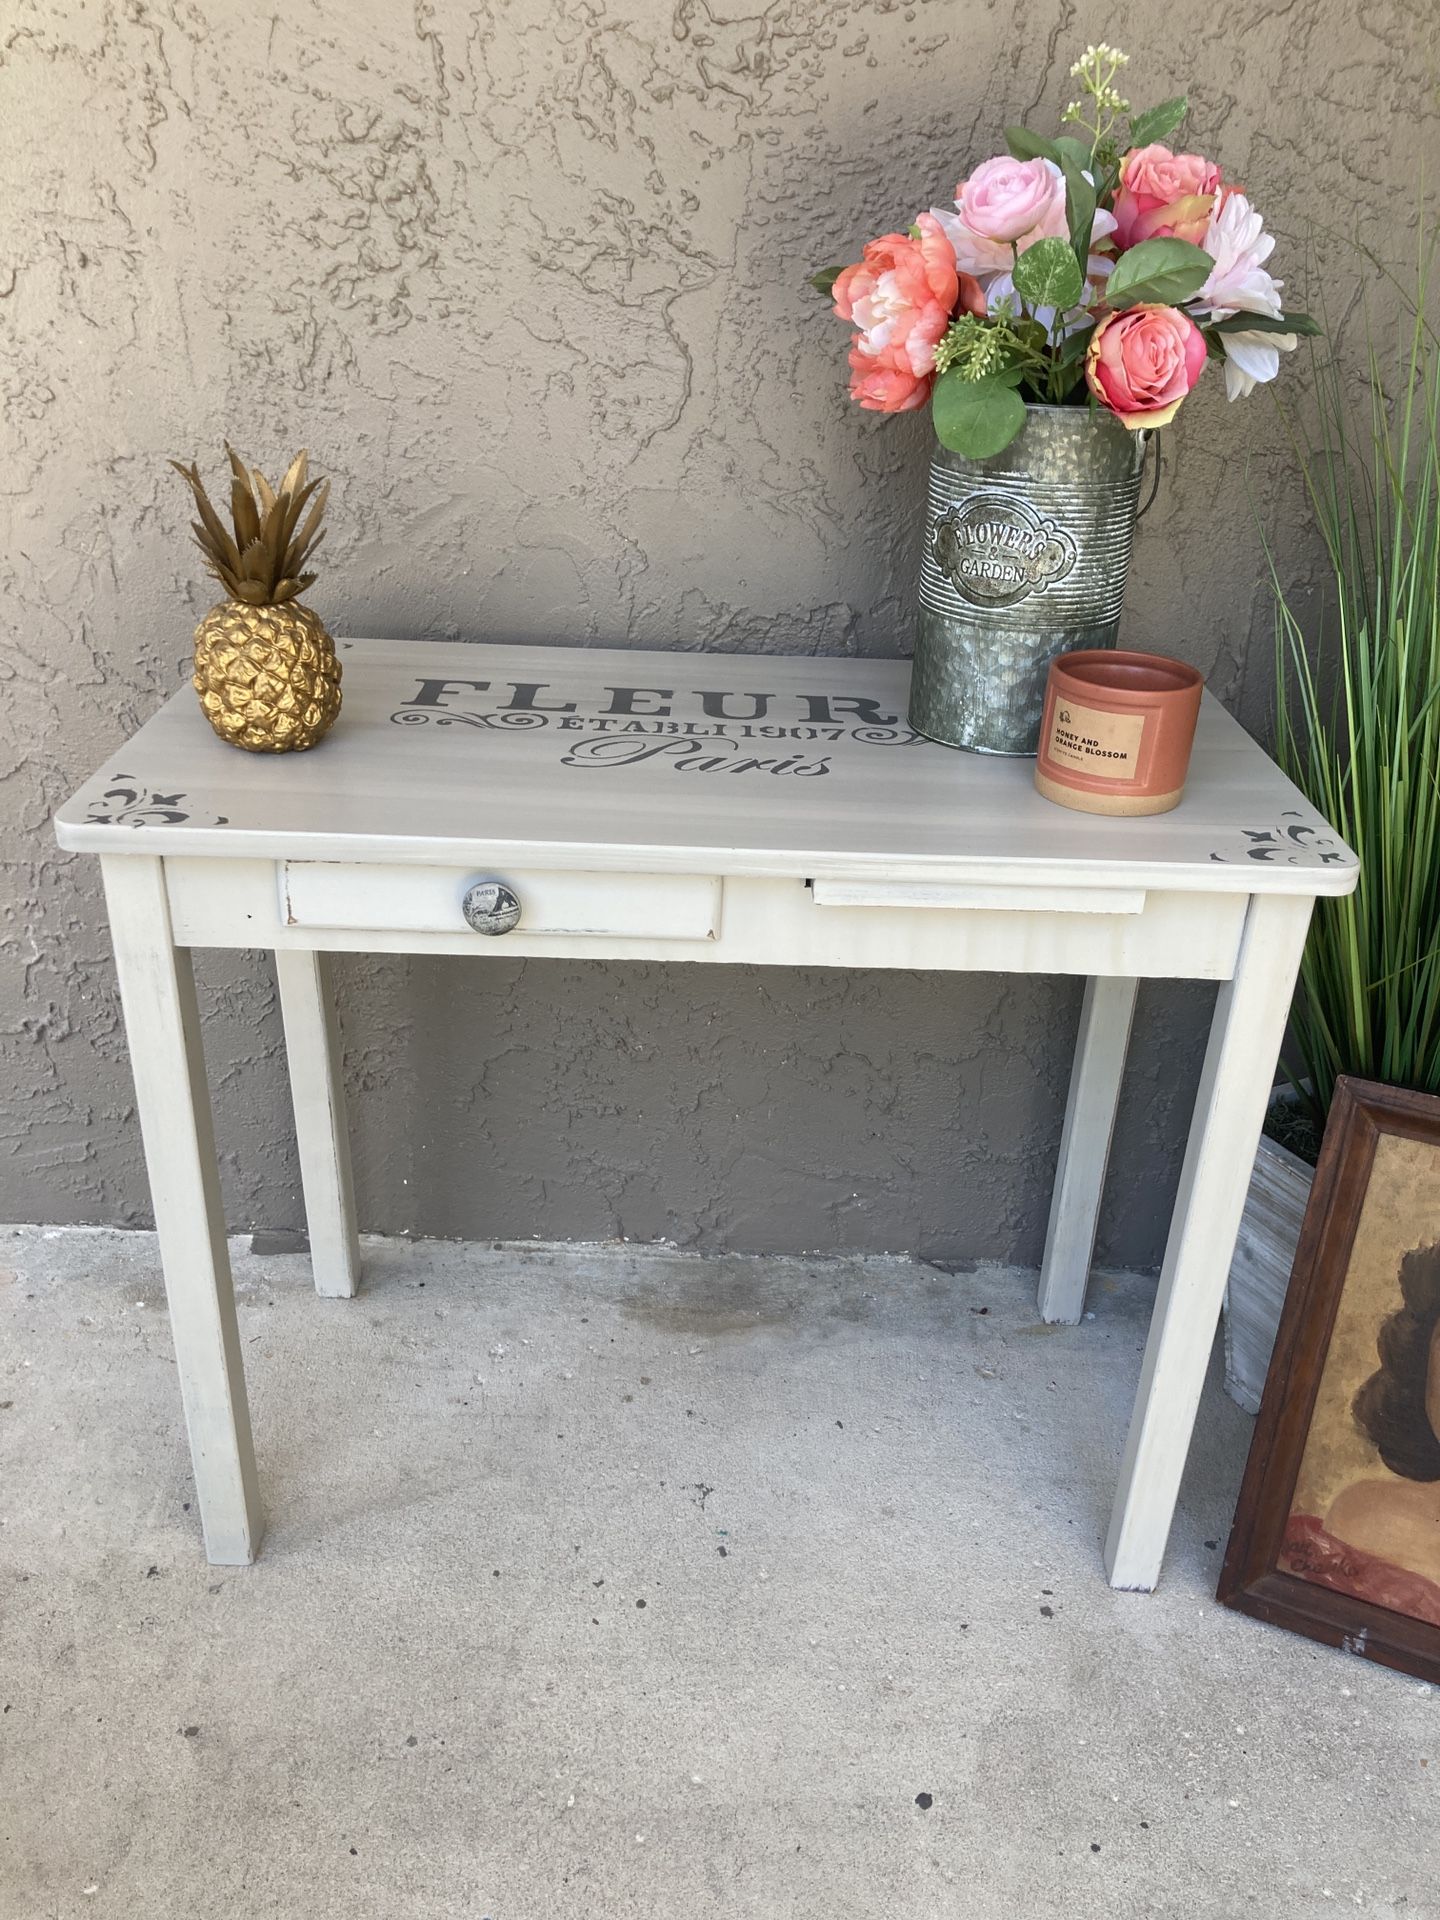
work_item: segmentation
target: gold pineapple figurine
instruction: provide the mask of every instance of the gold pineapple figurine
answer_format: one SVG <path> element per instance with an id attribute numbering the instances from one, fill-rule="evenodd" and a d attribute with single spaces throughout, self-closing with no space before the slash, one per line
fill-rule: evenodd
<path id="1" fill-rule="evenodd" d="M 249 470 L 229 444 L 232 535 L 208 498 L 195 465 L 170 462 L 190 486 L 201 519 L 191 525 L 210 572 L 225 588 L 227 597 L 208 612 L 195 630 L 194 685 L 211 726 L 225 741 L 253 752 L 299 751 L 315 746 L 333 723 L 341 707 L 341 670 L 332 640 L 318 616 L 297 599 L 318 577 L 302 570 L 319 542 L 330 482 L 307 480 L 307 452 L 299 452 L 276 490 L 258 469 Z"/>

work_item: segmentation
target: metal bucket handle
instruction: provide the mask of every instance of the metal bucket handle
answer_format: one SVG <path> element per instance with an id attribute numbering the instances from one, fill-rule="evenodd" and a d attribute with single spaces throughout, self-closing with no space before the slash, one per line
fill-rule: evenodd
<path id="1" fill-rule="evenodd" d="M 1139 508 L 1136 515 L 1137 521 L 1145 515 L 1153 505 L 1157 496 L 1161 473 L 1160 435 L 1158 430 L 1150 430 L 1143 433 L 1143 441 L 1141 471 L 1143 476 L 1144 465 L 1150 461 L 1153 450 L 1153 470 L 1150 490 L 1143 506 Z"/>

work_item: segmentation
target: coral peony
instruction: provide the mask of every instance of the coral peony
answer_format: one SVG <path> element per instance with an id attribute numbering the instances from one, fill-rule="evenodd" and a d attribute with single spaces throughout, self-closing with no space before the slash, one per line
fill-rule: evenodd
<path id="1" fill-rule="evenodd" d="M 1128 152 L 1123 161 L 1114 205 L 1117 244 L 1122 251 L 1150 238 L 1175 237 L 1200 245 L 1221 185 L 1220 169 L 1197 154 L 1175 154 L 1163 145 L 1156 143 Z"/>
<path id="2" fill-rule="evenodd" d="M 983 297 L 974 279 L 958 272 L 952 246 L 937 220 L 924 212 L 917 219 L 918 238 L 893 232 L 867 244 L 861 261 L 841 271 L 833 286 L 835 312 L 857 328 L 849 355 L 852 370 L 851 395 L 863 408 L 884 412 L 906 411 L 922 405 L 928 395 L 934 371 L 934 350 L 960 303 L 965 311 L 984 311 Z"/>
<path id="3" fill-rule="evenodd" d="M 920 407 L 928 399 L 933 380 L 931 375 L 917 376 L 907 367 L 897 366 L 881 358 L 866 354 L 860 344 L 862 336 L 858 336 L 848 355 L 851 370 L 850 397 L 864 409 L 886 413 L 908 411 Z"/>
<path id="4" fill-rule="evenodd" d="M 1158 428 L 1169 423 L 1202 371 L 1206 356 L 1205 338 L 1187 315 L 1174 307 L 1141 305 L 1106 316 L 1097 326 L 1086 353 L 1085 374 L 1090 391 L 1130 429 Z"/>

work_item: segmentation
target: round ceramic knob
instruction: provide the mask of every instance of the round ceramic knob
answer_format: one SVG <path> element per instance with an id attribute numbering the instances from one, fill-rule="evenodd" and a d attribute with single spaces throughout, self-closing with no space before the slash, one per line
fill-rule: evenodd
<path id="1" fill-rule="evenodd" d="M 521 917 L 521 906 L 518 896 L 508 884 L 498 879 L 483 877 L 468 883 L 462 897 L 461 907 L 465 920 L 474 931 L 489 936 L 503 935 L 515 927 Z"/>

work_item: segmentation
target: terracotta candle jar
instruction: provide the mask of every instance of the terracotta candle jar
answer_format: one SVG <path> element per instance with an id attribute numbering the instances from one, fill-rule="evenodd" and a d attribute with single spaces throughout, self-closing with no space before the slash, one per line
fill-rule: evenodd
<path id="1" fill-rule="evenodd" d="M 1202 675 L 1185 663 L 1150 653 L 1109 650 L 1081 650 L 1059 656 L 1050 666 L 1034 783 L 1044 797 L 1066 807 L 1091 813 L 1133 816 L 1161 813 L 1177 807 L 1182 796 L 1203 689 Z"/>

